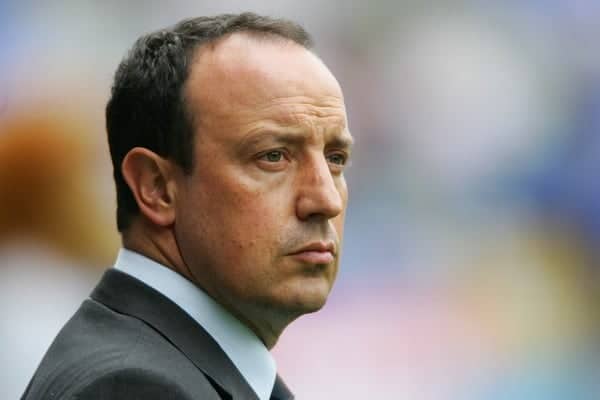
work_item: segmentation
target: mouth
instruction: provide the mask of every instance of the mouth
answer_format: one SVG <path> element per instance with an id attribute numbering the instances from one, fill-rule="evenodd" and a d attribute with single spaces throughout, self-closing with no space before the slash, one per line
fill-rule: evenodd
<path id="1" fill-rule="evenodd" d="M 297 250 L 289 254 L 295 259 L 304 263 L 317 264 L 329 264 L 335 260 L 335 244 L 332 242 L 314 242 Z"/>

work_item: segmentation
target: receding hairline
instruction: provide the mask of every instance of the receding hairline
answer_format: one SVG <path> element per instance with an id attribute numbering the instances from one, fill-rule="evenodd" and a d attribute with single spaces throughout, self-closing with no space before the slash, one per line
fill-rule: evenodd
<path id="1" fill-rule="evenodd" d="M 288 37 L 283 36 L 277 33 L 271 32 L 259 31 L 251 29 L 240 29 L 220 36 L 198 45 L 193 51 L 188 66 L 191 75 L 191 68 L 198 62 L 200 58 L 208 52 L 216 52 L 223 43 L 235 38 L 243 38 L 248 40 L 257 44 L 272 44 L 284 46 L 289 46 L 304 50 L 323 63 L 319 56 L 313 51 L 311 43 L 305 44 Z"/>
<path id="2" fill-rule="evenodd" d="M 197 115 L 189 110 L 190 104 L 190 81 L 193 80 L 194 70 L 204 61 L 203 58 L 208 58 L 214 55 L 226 41 L 237 38 L 247 39 L 249 43 L 272 45 L 280 45 L 284 48 L 289 46 L 305 52 L 325 68 L 335 81 L 339 89 L 341 90 L 339 83 L 333 74 L 322 60 L 311 48 L 290 38 L 271 32 L 258 31 L 250 29 L 241 29 L 226 34 L 210 40 L 197 46 L 194 50 L 188 66 L 188 76 L 182 88 L 182 95 L 185 106 L 187 109 L 188 118 L 194 127 L 198 121 L 197 118 L 201 118 L 201 115 Z"/>
<path id="3" fill-rule="evenodd" d="M 211 39 L 199 46 L 199 48 L 208 47 L 214 48 L 224 41 L 225 41 L 233 36 L 240 36 L 249 38 L 261 42 L 268 42 L 286 44 L 294 44 L 311 52 L 312 52 L 312 41 L 308 40 L 303 42 L 300 42 L 292 37 L 288 37 L 276 32 L 265 31 L 249 28 L 244 28 L 229 32 L 217 37 Z"/>

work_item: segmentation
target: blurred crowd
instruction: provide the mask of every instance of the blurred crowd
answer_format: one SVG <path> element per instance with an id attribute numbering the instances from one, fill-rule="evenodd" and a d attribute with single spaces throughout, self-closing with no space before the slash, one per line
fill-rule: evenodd
<path id="1" fill-rule="evenodd" d="M 111 266 L 119 246 L 114 219 L 115 198 L 103 116 L 113 74 L 120 59 L 140 34 L 191 16 L 247 10 L 291 18 L 303 24 L 315 37 L 316 50 L 340 81 L 345 94 L 351 130 L 357 141 L 355 156 L 348 171 L 350 201 L 340 276 L 330 301 L 322 312 L 304 317 L 290 326 L 274 351 L 279 370 L 300 400 L 382 398 L 428 400 L 547 400 L 560 399 L 591 400 L 600 397 L 600 314 L 600 187 L 593 178 L 600 169 L 600 54 L 595 43 L 600 34 L 600 2 L 567 0 L 475 1 L 235 1 L 209 2 L 175 1 L 87 2 L 60 0 L 49 2 L 4 2 L 0 4 L 0 339 L 0 399 L 18 398 L 57 330 L 85 298 L 104 269 Z"/>

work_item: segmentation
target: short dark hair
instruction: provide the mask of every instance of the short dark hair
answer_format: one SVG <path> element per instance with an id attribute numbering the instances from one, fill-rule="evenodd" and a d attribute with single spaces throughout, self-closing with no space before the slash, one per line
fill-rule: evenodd
<path id="1" fill-rule="evenodd" d="M 194 130 L 191 116 L 187 109 L 183 90 L 195 52 L 199 46 L 210 43 L 236 32 L 247 32 L 254 35 L 287 39 L 309 49 L 313 46 L 309 34 L 299 25 L 288 20 L 278 19 L 247 12 L 239 14 L 224 14 L 211 17 L 201 17 L 184 20 L 169 28 L 159 30 L 140 37 L 135 43 L 116 71 L 110 99 L 106 108 L 106 125 L 117 195 L 117 226 L 120 233 L 128 228 L 133 217 L 139 213 L 138 205 L 121 172 L 121 164 L 127 153 L 134 147 L 143 147 L 175 162 L 189 175 L 194 165 Z"/>

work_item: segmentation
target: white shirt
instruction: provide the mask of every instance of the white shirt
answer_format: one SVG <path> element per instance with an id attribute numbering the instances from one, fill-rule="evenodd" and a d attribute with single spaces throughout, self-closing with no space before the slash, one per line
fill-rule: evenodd
<path id="1" fill-rule="evenodd" d="M 114 268 L 126 273 L 158 291 L 175 303 L 204 328 L 220 346 L 231 360 L 261 400 L 269 400 L 276 378 L 276 364 L 271 354 L 262 342 L 251 330 L 232 315 L 203 291 L 180 274 L 138 253 L 122 248 L 119 252 Z"/>

